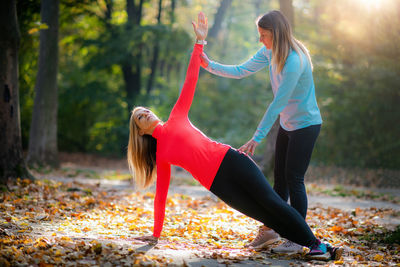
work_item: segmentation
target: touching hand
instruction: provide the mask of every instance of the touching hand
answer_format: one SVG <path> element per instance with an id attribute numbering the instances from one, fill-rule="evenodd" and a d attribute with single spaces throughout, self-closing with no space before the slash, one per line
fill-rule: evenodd
<path id="1" fill-rule="evenodd" d="M 203 12 L 199 12 L 198 17 L 198 21 L 196 25 L 196 23 L 192 21 L 193 28 L 196 35 L 197 40 L 205 40 L 207 36 L 208 30 L 208 22 L 207 18 Z"/>
<path id="2" fill-rule="evenodd" d="M 200 65 L 201 63 L 201 67 L 206 68 L 208 67 L 209 63 L 209 59 L 207 55 L 203 52 L 200 56 L 201 61 Z"/>
<path id="3" fill-rule="evenodd" d="M 254 155 L 255 148 L 259 145 L 258 144 L 255 140 L 252 139 L 250 140 L 245 144 L 239 148 L 239 150 L 240 152 L 249 153 L 252 155 Z"/>
<path id="4" fill-rule="evenodd" d="M 144 242 L 148 242 L 150 244 L 157 244 L 158 242 L 158 238 L 153 236 L 154 235 L 150 235 L 146 236 L 143 236 L 135 238 L 136 239 Z"/>

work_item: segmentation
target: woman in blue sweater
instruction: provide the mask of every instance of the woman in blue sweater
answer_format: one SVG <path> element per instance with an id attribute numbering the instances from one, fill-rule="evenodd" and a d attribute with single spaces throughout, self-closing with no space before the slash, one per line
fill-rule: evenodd
<path id="1" fill-rule="evenodd" d="M 266 67 L 269 67 L 270 80 L 274 97 L 273 101 L 269 105 L 252 138 L 238 150 L 253 154 L 256 147 L 269 132 L 276 119 L 280 114 L 280 126 L 276 142 L 274 174 L 274 189 L 285 202 L 290 198 L 290 203 L 305 219 L 308 205 L 304 181 L 304 176 L 309 164 L 314 145 L 319 133 L 322 121 L 319 109 L 316 100 L 314 83 L 312 73 L 312 62 L 308 51 L 303 44 L 294 38 L 290 25 L 286 17 L 279 11 L 274 10 L 267 13 L 257 20 L 257 26 L 259 34 L 259 40 L 264 46 L 257 51 L 249 60 L 239 65 L 225 65 L 209 60 L 206 54 L 202 53 L 202 66 L 209 72 L 220 76 L 239 79 L 253 74 Z M 262 225 L 257 236 L 250 245 L 254 247 L 264 247 L 276 241 L 279 237 L 273 230 Z M 298 252 L 303 248 L 289 240 L 272 251 L 279 252 Z"/>

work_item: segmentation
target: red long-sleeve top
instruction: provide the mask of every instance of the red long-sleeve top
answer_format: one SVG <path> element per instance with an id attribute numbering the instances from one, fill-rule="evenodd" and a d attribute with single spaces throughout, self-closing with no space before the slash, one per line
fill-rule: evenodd
<path id="1" fill-rule="evenodd" d="M 152 135 L 157 139 L 157 149 L 156 153 L 157 173 L 156 193 L 154 204 L 154 225 L 153 236 L 159 237 L 162 230 L 165 213 L 165 206 L 170 180 L 170 168 L 171 164 L 182 167 L 188 171 L 206 188 L 210 189 L 215 176 L 224 157 L 230 146 L 213 141 L 204 134 L 191 123 L 188 116 L 198 78 L 200 66 L 200 55 L 203 49 L 203 45 L 195 44 L 187 71 L 186 78 L 182 90 L 178 99 L 170 114 L 169 119 L 162 125 L 157 125 Z"/>

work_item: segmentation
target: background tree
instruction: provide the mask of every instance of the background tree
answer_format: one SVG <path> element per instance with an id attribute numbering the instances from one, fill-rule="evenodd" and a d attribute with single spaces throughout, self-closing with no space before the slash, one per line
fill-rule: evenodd
<path id="1" fill-rule="evenodd" d="M 209 44 L 208 45 L 210 49 L 216 41 L 218 33 L 220 32 L 221 26 L 224 20 L 225 15 L 227 11 L 230 7 L 232 3 L 232 0 L 222 0 L 214 16 L 214 22 L 212 26 L 209 31 L 207 38 L 209 40 Z"/>
<path id="2" fill-rule="evenodd" d="M 156 39 L 154 44 L 153 53 L 153 58 L 151 62 L 150 70 L 151 72 L 149 76 L 147 87 L 147 94 L 149 94 L 153 86 L 153 84 L 158 64 L 159 56 L 160 42 L 163 40 L 156 36 Z M 162 5 L 162 0 L 159 0 L 158 5 L 157 24 L 157 25 L 161 25 Z M 172 22 L 173 15 L 171 15 L 171 20 Z"/>
<path id="3" fill-rule="evenodd" d="M 268 175 L 270 174 L 274 167 L 275 151 L 275 145 L 278 132 L 280 126 L 279 119 L 279 115 L 268 134 L 266 138 L 266 144 L 264 149 L 263 156 L 261 163 L 261 165 L 265 174 Z M 293 7 L 292 0 L 279 0 L 280 11 L 287 17 L 292 27 L 292 31 L 294 32 L 294 11 Z"/>
<path id="4" fill-rule="evenodd" d="M 294 25 L 295 20 L 294 15 L 293 0 L 279 0 L 280 11 L 286 16 L 288 20 L 291 25 L 293 30 L 294 30 L 295 24 Z"/>
<path id="5" fill-rule="evenodd" d="M 41 22 L 48 27 L 40 30 L 40 45 L 38 69 L 35 87 L 36 92 L 31 125 L 29 143 L 29 150 L 27 160 L 29 165 L 46 166 L 59 167 L 57 140 L 57 120 L 58 98 L 57 80 L 58 68 L 58 32 L 59 0 L 42 0 L 41 5 Z"/>
<path id="6" fill-rule="evenodd" d="M 142 81 L 141 73 L 142 67 L 142 56 L 143 42 L 139 39 L 133 51 L 126 50 L 126 55 L 125 59 L 122 63 L 122 68 L 125 85 L 127 94 L 128 108 L 130 111 L 136 97 L 140 92 Z M 133 36 L 135 29 L 138 33 L 141 26 L 143 7 L 144 0 L 139 0 L 138 4 L 135 3 L 138 1 L 132 0 L 126 0 L 126 6 L 128 17 L 126 24 L 127 34 L 132 34 Z"/>
<path id="7" fill-rule="evenodd" d="M 8 178 L 20 178 L 30 177 L 25 165 L 22 149 L 20 123 L 19 100 L 18 73 L 18 49 L 20 37 L 18 26 L 16 10 L 16 0 L 2 1 L 0 5 L 0 81 L 1 88 L 0 107 L 0 182 L 5 183 Z"/>
<path id="8" fill-rule="evenodd" d="M 60 5 L 59 80 L 58 142 L 60 151 L 95 153 L 122 157 L 126 152 L 126 142 L 128 134 L 127 121 L 131 105 L 144 105 L 154 109 L 161 118 L 166 120 L 173 104 L 179 95 L 194 40 L 190 23 L 200 10 L 207 14 L 211 25 L 223 1 L 194 0 L 190 1 L 162 0 L 162 23 L 157 23 L 159 0 L 143 0 L 140 25 L 127 30 L 128 21 L 127 0 L 61 0 Z M 400 129 L 392 123 L 399 120 L 399 100 L 399 34 L 399 2 L 394 0 L 377 1 L 357 0 L 352 1 L 336 0 L 319 1 L 311 0 L 300 0 L 291 5 L 296 19 L 295 35 L 310 51 L 313 61 L 317 100 L 324 122 L 316 145 L 311 164 L 331 165 L 364 168 L 382 168 L 399 169 L 400 147 L 398 140 Z M 266 68 L 250 77 L 240 80 L 226 79 L 205 73 L 200 77 L 190 116 L 191 120 L 209 136 L 216 140 L 238 147 L 251 137 L 268 104 L 273 98 Z M 211 59 L 228 64 L 244 62 L 260 48 L 254 18 L 272 9 L 281 9 L 280 1 L 245 0 L 241 1 L 232 1 L 221 22 L 216 41 L 210 42 L 205 49 Z M 17 8 L 22 11 L 19 17 L 22 42 L 19 52 L 22 147 L 27 148 L 33 103 L 39 45 L 39 17 L 40 0 L 18 1 Z M 141 84 L 134 99 L 129 100 L 123 69 L 124 63 L 129 63 L 133 74 L 137 61 L 134 57 L 138 52 L 141 56 L 140 73 Z M 156 38 L 164 40 L 159 45 L 158 61 L 150 92 L 146 91 L 152 68 Z M 275 138 L 267 137 L 259 146 L 255 156 L 260 158 L 273 154 L 263 151 L 271 140 L 273 149 Z M 140 0 L 130 1 L 140 8 Z"/>

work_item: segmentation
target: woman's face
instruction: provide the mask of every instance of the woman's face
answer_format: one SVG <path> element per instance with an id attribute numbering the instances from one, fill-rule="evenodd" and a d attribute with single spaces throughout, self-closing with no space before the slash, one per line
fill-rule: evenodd
<path id="1" fill-rule="evenodd" d="M 151 111 L 145 108 L 138 108 L 135 112 L 133 116 L 134 116 L 134 120 L 136 124 L 140 129 L 141 131 L 140 130 L 141 135 L 148 133 L 150 129 L 151 131 L 160 121 L 160 119 Z"/>
<path id="2" fill-rule="evenodd" d="M 272 48 L 272 44 L 273 40 L 272 31 L 268 30 L 258 27 L 259 37 L 259 41 L 264 44 L 264 45 L 267 49 L 271 49 Z"/>

